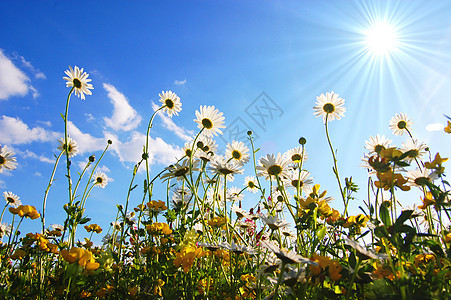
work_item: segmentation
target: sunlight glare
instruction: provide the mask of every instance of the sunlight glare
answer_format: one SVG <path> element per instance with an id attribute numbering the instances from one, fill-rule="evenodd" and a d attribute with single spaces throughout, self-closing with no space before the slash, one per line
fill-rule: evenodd
<path id="1" fill-rule="evenodd" d="M 397 48 L 398 42 L 397 32 L 395 28 L 391 24 L 383 22 L 379 22 L 374 24 L 370 29 L 365 32 L 367 48 L 372 52 L 377 55 L 383 55 L 387 54 L 391 52 Z"/>

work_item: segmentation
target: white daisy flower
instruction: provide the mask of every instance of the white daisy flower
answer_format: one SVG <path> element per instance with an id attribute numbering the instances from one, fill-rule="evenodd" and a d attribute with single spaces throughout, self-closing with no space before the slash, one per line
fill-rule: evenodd
<path id="1" fill-rule="evenodd" d="M 242 165 L 246 164 L 249 160 L 250 156 L 248 147 L 242 142 L 233 140 L 231 144 L 227 144 L 227 148 L 225 152 L 225 156 L 227 160 L 231 159 L 237 163 L 241 165 Z"/>
<path id="2" fill-rule="evenodd" d="M 218 111 L 214 106 L 201 106 L 199 111 L 195 112 L 196 117 L 195 121 L 200 129 L 204 128 L 203 134 L 210 137 L 218 134 L 222 134 L 221 128 L 225 128 L 224 124 L 224 120 L 223 113 Z"/>
<path id="3" fill-rule="evenodd" d="M 290 187 L 297 189 L 299 187 L 305 193 L 307 193 L 310 189 L 310 188 L 313 183 L 313 179 L 309 177 L 311 176 L 309 172 L 304 170 L 300 171 L 295 169 L 289 169 L 286 173 L 286 177 L 283 178 L 283 181 Z"/>
<path id="4" fill-rule="evenodd" d="M 174 93 L 171 91 L 162 92 L 158 95 L 160 96 L 160 100 L 159 100 L 162 104 L 164 108 L 163 107 L 163 112 L 167 113 L 170 118 L 171 116 L 171 119 L 173 115 L 178 115 L 178 114 L 182 109 L 182 104 L 179 97 Z"/>
<path id="5" fill-rule="evenodd" d="M 227 189 L 227 200 L 231 202 L 241 201 L 244 197 L 245 196 L 241 193 L 241 190 L 236 187 L 231 187 Z"/>
<path id="6" fill-rule="evenodd" d="M 315 262 L 310 260 L 310 259 L 302 257 L 302 256 L 297 254 L 293 251 L 281 248 L 276 244 L 272 241 L 262 241 L 262 245 L 270 250 L 284 263 L 293 264 L 300 263 L 304 263 L 312 265 L 319 265 Z"/>
<path id="7" fill-rule="evenodd" d="M 177 163 L 168 167 L 164 168 L 169 172 L 163 173 L 160 177 L 162 180 L 172 178 L 177 178 L 177 180 L 183 180 L 185 175 L 189 173 L 190 172 L 189 163 L 189 159 L 185 159 L 181 163 Z M 192 166 L 191 170 L 193 171 L 197 171 L 198 169 L 198 163 L 197 159 L 192 161 Z"/>
<path id="8" fill-rule="evenodd" d="M 290 225 L 287 221 L 280 220 L 276 217 L 270 216 L 267 217 L 263 215 L 260 215 L 261 220 L 265 222 L 268 226 L 270 229 L 275 230 L 280 229 L 278 228 L 286 227 Z"/>
<path id="9" fill-rule="evenodd" d="M 277 176 L 281 177 L 286 176 L 286 172 L 289 162 L 284 155 L 278 153 L 276 157 L 274 154 L 267 154 L 267 156 L 260 159 L 260 166 L 256 166 L 256 170 L 258 171 L 257 176 L 265 176 L 266 179 L 268 179 L 272 176 Z"/>
<path id="10" fill-rule="evenodd" d="M 13 157 L 14 153 L 8 150 L 7 146 L 1 146 L 0 144 L 0 173 L 3 173 L 3 168 L 10 170 L 14 170 L 15 169 L 17 164 L 16 161 L 16 157 Z"/>
<path id="11" fill-rule="evenodd" d="M 319 96 L 317 98 L 316 106 L 314 106 L 314 115 L 318 117 L 318 116 L 322 116 L 325 123 L 327 117 L 327 121 L 331 121 L 335 119 L 339 120 L 343 117 L 347 108 L 343 107 L 345 100 L 339 97 L 339 95 L 332 92 L 330 93 L 326 93 L 326 95 L 322 94 Z"/>
<path id="12" fill-rule="evenodd" d="M 68 138 L 68 147 L 67 151 L 69 158 L 71 158 L 77 155 L 78 151 L 78 146 L 75 140 L 69 137 Z M 64 138 L 60 138 L 58 141 L 60 144 L 57 149 L 63 152 L 67 155 L 65 150 L 66 147 L 65 140 Z"/>
<path id="13" fill-rule="evenodd" d="M 88 83 L 92 80 L 87 78 L 90 75 L 83 71 L 83 68 L 79 69 L 76 65 L 74 69 L 70 65 L 68 70 L 66 70 L 65 73 L 68 77 L 63 77 L 66 81 L 66 87 L 73 87 L 74 89 L 75 95 L 79 97 L 83 100 L 85 100 L 85 95 L 92 95 L 90 89 L 94 89 L 93 88 L 92 84 Z"/>
<path id="14" fill-rule="evenodd" d="M 11 232 L 11 226 L 5 223 L 0 223 L 0 238 L 1 238 L 6 235 L 9 235 Z"/>
<path id="15" fill-rule="evenodd" d="M 226 242 L 219 244 L 220 247 L 225 249 L 230 250 L 235 253 L 239 255 L 245 253 L 249 254 L 251 255 L 256 253 L 255 249 L 252 248 L 247 246 L 235 244 L 232 240 L 232 244 L 230 244 Z"/>
<path id="16" fill-rule="evenodd" d="M 305 162 L 308 158 L 307 153 L 304 151 L 306 150 L 299 146 L 289 150 L 285 153 L 285 155 L 289 161 L 290 160 L 292 163 L 299 164 Z"/>
<path id="17" fill-rule="evenodd" d="M 192 196 L 190 190 L 187 188 L 177 187 L 176 189 L 175 187 L 172 197 L 172 203 L 175 209 L 176 208 L 181 208 L 186 206 L 190 201 Z"/>
<path id="18" fill-rule="evenodd" d="M 406 114 L 402 113 L 398 114 L 398 113 L 390 120 L 389 127 L 393 132 L 394 135 L 402 135 L 408 130 L 410 131 L 413 124 L 413 123 L 408 117 Z"/>
<path id="19" fill-rule="evenodd" d="M 22 203 L 19 199 L 19 196 L 16 195 L 11 192 L 6 192 L 6 190 L 3 194 L 3 196 L 7 204 L 15 208 L 16 208 L 21 205 L 22 205 Z"/>
<path id="20" fill-rule="evenodd" d="M 234 177 L 232 176 L 235 174 L 239 174 L 243 173 L 243 169 L 239 165 L 232 162 L 227 162 L 223 156 L 218 155 L 214 157 L 214 158 L 211 162 L 209 168 L 210 172 L 211 170 L 214 174 L 225 175 L 227 180 L 229 181 L 233 181 Z"/>
<path id="21" fill-rule="evenodd" d="M 425 150 L 427 147 L 426 143 L 420 142 L 416 139 L 412 140 L 413 139 L 408 139 L 407 141 L 402 144 L 402 146 L 401 151 L 404 153 L 409 152 L 408 156 L 404 159 L 409 163 L 416 159 L 422 160 L 422 156 L 428 154 Z"/>
<path id="22" fill-rule="evenodd" d="M 236 205 L 234 203 L 231 208 L 234 213 L 236 214 L 238 219 L 245 218 L 249 218 L 250 220 L 250 216 L 249 213 L 244 210 Z"/>
<path id="23" fill-rule="evenodd" d="M 100 171 L 99 171 L 94 174 L 94 179 L 95 185 L 101 187 L 101 188 L 105 188 L 108 183 L 108 176 L 104 173 Z"/>
<path id="24" fill-rule="evenodd" d="M 408 181 L 407 185 L 422 187 L 420 186 L 424 186 L 428 183 L 426 182 L 431 182 L 432 180 L 429 176 L 429 170 L 425 168 L 422 170 L 418 169 L 408 171 L 405 177 Z"/>
<path id="25" fill-rule="evenodd" d="M 381 150 L 390 148 L 392 141 L 384 136 L 385 135 L 380 136 L 378 133 L 376 136 L 371 136 L 365 143 L 365 148 L 370 151 L 368 155 L 372 155 L 379 154 Z"/>
<path id="26" fill-rule="evenodd" d="M 251 192 L 252 193 L 257 193 L 259 189 L 258 187 L 258 183 L 257 179 L 253 176 L 246 176 L 244 181 L 244 185 L 247 186 L 247 190 Z"/>

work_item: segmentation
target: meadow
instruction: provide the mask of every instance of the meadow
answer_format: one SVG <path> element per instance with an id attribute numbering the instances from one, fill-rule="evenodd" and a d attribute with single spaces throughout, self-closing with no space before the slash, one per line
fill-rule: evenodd
<path id="1" fill-rule="evenodd" d="M 160 93 L 160 107 L 152 114 L 147 127 L 147 140 L 140 160 L 134 166 L 126 198 L 115 207 L 117 214 L 109 228 L 102 228 L 85 215 L 85 204 L 97 188 L 108 188 L 108 175 L 96 169 L 112 142 L 107 140 L 104 151 L 98 158 L 91 156 L 82 172 L 75 174 L 71 168 L 71 159 L 77 155 L 77 142 L 68 135 L 69 103 L 73 95 L 88 102 L 92 87 L 88 74 L 78 67 L 69 67 L 63 77 L 69 90 L 63 119 L 64 135 L 60 140 L 53 170 L 43 196 L 42 208 L 21 203 L 16 191 L 4 191 L 3 197 L 5 201 L 0 218 L 0 297 L 7 299 L 344 299 L 450 299 L 451 259 L 450 186 L 445 177 L 445 153 L 437 153 L 415 138 L 410 118 L 402 113 L 396 114 L 388 125 L 395 135 L 408 137 L 401 146 L 393 145 L 388 137 L 377 135 L 367 141 L 363 165 L 368 171 L 367 187 L 358 187 L 351 177 L 340 178 L 337 157 L 328 128 L 346 115 L 345 101 L 332 91 L 319 95 L 312 105 L 319 125 L 324 127 L 333 162 L 332 169 L 338 184 L 327 188 L 338 189 L 343 210 L 335 210 L 325 188 L 316 184 L 304 166 L 309 149 L 307 140 L 301 136 L 298 146 L 283 153 L 271 154 L 263 153 L 254 143 L 252 131 L 248 132 L 249 148 L 241 141 L 229 141 L 225 153 L 220 153 L 214 139 L 225 128 L 223 114 L 213 106 L 201 106 L 194 116 L 199 131 L 183 148 L 183 157 L 158 173 L 151 172 L 149 165 L 149 139 L 155 115 L 163 113 L 174 119 L 182 109 L 182 100 L 170 90 Z M 67 198 L 63 208 L 66 217 L 59 226 L 46 224 L 46 205 L 57 168 L 66 169 Z M 0 172 L 13 172 L 19 162 L 6 145 L 0 145 Z M 422 206 L 404 207 L 398 199 L 414 192 L 422 194 Z M 246 211 L 242 204 L 246 199 L 245 191 L 258 195 L 259 201 Z M 35 222 L 40 231 L 24 233 L 20 231 L 23 222 Z M 238 183 L 235 175 L 243 174 L 245 166 L 255 174 Z M 141 203 L 135 207 L 129 206 L 131 193 L 140 193 Z M 155 187 L 166 191 L 166 200 L 157 199 L 152 195 Z M 94 245 L 92 237 L 106 232 L 101 245 Z M 450 138 L 451 122 L 447 121 L 442 138 Z M 134 182 L 139 170 L 145 173 L 144 184 Z M 361 213 L 352 215 L 349 210 L 350 205 L 360 207 Z M 3 222 L 5 214 L 12 214 L 12 223 Z M 357 203 L 356 194 L 364 195 L 364 203 Z"/>

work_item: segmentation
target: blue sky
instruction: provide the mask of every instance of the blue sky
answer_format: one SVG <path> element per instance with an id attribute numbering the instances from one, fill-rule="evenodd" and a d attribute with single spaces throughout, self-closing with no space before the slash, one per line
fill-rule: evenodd
<path id="1" fill-rule="evenodd" d="M 430 146 L 433 156 L 437 151 L 447 158 L 451 142 L 442 129 L 446 121 L 444 114 L 451 114 L 449 107 L 451 90 L 451 2 L 445 1 L 336 1 L 126 1 L 83 1 L 73 2 L 51 1 L 4 1 L 0 13 L 0 117 L 0 144 L 13 149 L 19 162 L 17 170 L 0 173 L 0 191 L 11 191 L 20 196 L 23 203 L 40 207 L 53 165 L 54 154 L 65 129 L 60 115 L 64 110 L 68 91 L 62 78 L 69 65 L 82 67 L 92 77 L 93 94 L 84 101 L 73 96 L 70 106 L 71 135 L 77 140 L 81 152 L 74 159 L 74 171 L 92 154 L 100 155 L 109 137 L 114 143 L 99 166 L 112 180 L 105 189 L 95 189 L 87 204 L 86 214 L 104 228 L 116 215 L 115 205 L 124 203 L 134 164 L 139 160 L 147 124 L 161 91 L 172 90 L 180 96 L 183 105 L 181 114 L 170 121 L 157 117 L 151 132 L 153 157 L 151 166 L 153 175 L 169 164 L 177 151 L 196 130 L 195 111 L 202 105 L 213 105 L 225 114 L 226 126 L 244 122 L 258 137 L 255 143 L 261 148 L 256 158 L 271 153 L 283 152 L 298 145 L 299 137 L 306 136 L 309 159 L 306 166 L 317 182 L 328 189 L 330 196 L 339 196 L 332 172 L 332 161 L 321 119 L 313 117 L 316 96 L 333 90 L 346 100 L 346 118 L 329 123 L 334 147 L 338 149 L 339 168 L 342 178 L 352 176 L 362 187 L 357 199 L 365 199 L 366 171 L 360 167 L 366 139 L 377 133 L 387 135 L 398 147 L 407 138 L 393 136 L 388 128 L 389 120 L 398 112 L 406 113 L 414 122 L 413 135 Z M 385 56 L 377 56 L 367 48 L 365 31 L 378 21 L 390 22 L 397 31 L 399 47 Z M 67 201 L 64 164 L 60 164 L 49 196 L 47 223 L 63 223 L 62 205 Z M 251 113 L 253 107 L 263 103 L 259 97 L 264 92 L 267 103 L 273 103 L 274 115 L 263 121 Z M 27 220 L 25 230 L 38 230 L 40 224 Z M 132 205 L 138 204 L 141 194 L 132 195 Z M 224 150 L 226 143 L 218 137 L 217 144 Z M 242 186 L 242 178 L 236 178 L 235 185 Z M 340 208 L 340 200 L 331 205 Z M 155 191 L 158 197 L 163 184 Z"/>

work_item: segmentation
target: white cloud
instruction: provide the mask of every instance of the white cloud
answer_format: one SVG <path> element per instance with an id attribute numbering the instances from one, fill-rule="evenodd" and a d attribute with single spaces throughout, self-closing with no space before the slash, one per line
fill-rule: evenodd
<path id="1" fill-rule="evenodd" d="M 146 140 L 146 135 L 136 131 L 133 131 L 129 140 L 125 142 L 121 142 L 112 134 L 107 135 L 113 142 L 111 149 L 118 155 L 120 162 L 129 162 L 136 163 L 140 161 L 142 156 L 143 150 Z M 160 163 L 166 165 L 176 162 L 176 158 L 180 158 L 182 154 L 180 147 L 170 145 L 158 137 L 154 139 L 149 136 L 149 161 L 150 165 Z"/>
<path id="2" fill-rule="evenodd" d="M 32 158 L 37 159 L 42 162 L 49 163 L 53 163 L 56 161 L 53 159 L 51 159 L 41 155 L 37 155 L 37 154 L 26 149 L 25 151 L 20 151 L 16 150 L 18 154 L 25 158 Z"/>
<path id="3" fill-rule="evenodd" d="M 104 89 L 108 92 L 108 96 L 113 104 L 114 108 L 113 114 L 111 118 L 104 118 L 106 125 L 115 130 L 119 130 L 128 131 L 134 129 L 138 126 L 142 119 L 140 115 L 133 108 L 129 103 L 126 97 L 116 89 L 113 85 L 104 83 L 103 85 Z"/>
<path id="4" fill-rule="evenodd" d="M 193 132 L 188 131 L 183 128 L 176 125 L 171 118 L 166 115 L 162 113 L 158 113 L 159 116 L 163 122 L 163 126 L 169 130 L 173 132 L 179 137 L 185 141 L 191 141 L 193 138 Z M 155 112 L 159 107 L 158 105 L 152 102 L 152 107 Z"/>
<path id="5" fill-rule="evenodd" d="M 42 173 L 36 171 L 34 174 L 35 176 L 42 177 Z"/>
<path id="6" fill-rule="evenodd" d="M 429 131 L 438 131 L 443 130 L 444 126 L 442 123 L 431 123 L 426 126 L 426 130 Z"/>
<path id="7" fill-rule="evenodd" d="M 9 145 L 28 144 L 35 141 L 45 142 L 48 141 L 56 141 L 61 135 L 60 133 L 48 130 L 41 127 L 37 127 L 29 128 L 28 125 L 18 118 L 9 117 L 4 115 L 0 119 L 0 132 L 2 133 L 0 136 L 0 143 Z"/>
<path id="8" fill-rule="evenodd" d="M 0 49 L 0 100 L 5 100 L 12 96 L 25 96 L 28 92 L 30 88 L 29 83 L 30 80 L 26 74 L 24 73 L 13 64 L 13 62 L 4 55 L 2 49 Z"/>
<path id="9" fill-rule="evenodd" d="M 44 125 L 48 127 L 51 127 L 52 125 L 53 124 L 49 121 L 38 121 L 36 122 Z"/>
<path id="10" fill-rule="evenodd" d="M 6 181 L 0 180 L 0 188 L 3 188 L 1 189 L 6 188 L 6 183 L 4 182 Z"/>
<path id="11" fill-rule="evenodd" d="M 186 79 L 180 81 L 179 80 L 175 80 L 174 83 L 176 85 L 184 85 L 186 83 Z"/>
<path id="12" fill-rule="evenodd" d="M 24 66 L 30 70 L 34 75 L 36 79 L 46 79 L 46 75 L 43 73 L 38 69 L 37 69 L 28 61 L 22 56 L 21 56 L 16 53 L 14 53 L 15 58 L 20 60 Z"/>
<path id="13" fill-rule="evenodd" d="M 68 123 L 68 132 L 71 138 L 75 139 L 78 146 L 79 154 L 83 154 L 87 152 L 91 153 L 97 151 L 104 150 L 106 146 L 107 142 L 107 138 L 97 138 L 88 133 L 84 133 L 79 129 L 70 121 Z"/>
<path id="14" fill-rule="evenodd" d="M 89 122 L 94 121 L 95 119 L 91 113 L 84 113 L 85 118 L 86 116 L 86 121 Z"/>

